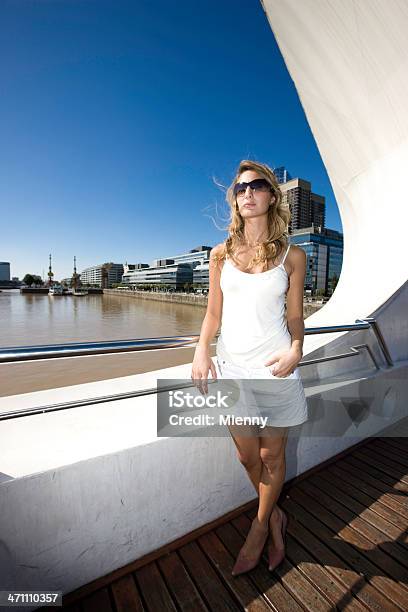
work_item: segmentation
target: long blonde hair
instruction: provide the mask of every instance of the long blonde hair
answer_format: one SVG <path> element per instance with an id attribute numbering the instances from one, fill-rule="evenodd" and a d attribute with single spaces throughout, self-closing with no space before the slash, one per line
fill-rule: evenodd
<path id="1" fill-rule="evenodd" d="M 258 245 L 255 254 L 248 263 L 246 271 L 261 263 L 267 267 L 268 260 L 277 261 L 289 242 L 289 232 L 288 228 L 291 215 L 289 206 L 282 203 L 282 193 L 273 170 L 265 164 L 249 160 L 241 160 L 234 179 L 226 193 L 226 200 L 230 208 L 230 221 L 227 228 L 228 236 L 223 244 L 223 248 L 218 255 L 211 256 L 215 263 L 224 260 L 226 255 L 236 262 L 235 256 L 239 248 L 246 244 L 244 233 L 245 222 L 240 213 L 236 198 L 233 192 L 235 184 L 239 182 L 240 175 L 246 171 L 255 171 L 263 178 L 267 180 L 276 199 L 270 206 L 267 213 L 267 238 Z"/>

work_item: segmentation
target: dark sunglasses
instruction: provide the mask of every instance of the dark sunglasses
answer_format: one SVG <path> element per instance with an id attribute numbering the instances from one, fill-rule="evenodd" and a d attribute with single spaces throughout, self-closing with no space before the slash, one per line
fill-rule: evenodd
<path id="1" fill-rule="evenodd" d="M 244 182 L 236 183 L 233 190 L 233 194 L 238 197 L 244 195 L 248 186 L 250 187 L 252 191 L 263 191 L 267 190 L 273 191 L 271 186 L 266 179 L 261 178 L 259 179 L 255 179 L 249 182 Z"/>

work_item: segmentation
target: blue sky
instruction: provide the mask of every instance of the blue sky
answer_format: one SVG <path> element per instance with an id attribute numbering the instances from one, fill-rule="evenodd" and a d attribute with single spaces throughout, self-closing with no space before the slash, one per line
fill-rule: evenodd
<path id="1" fill-rule="evenodd" d="M 0 201 L 2 228 L 0 243 L 0 260 L 11 262 L 11 275 L 47 272 L 49 252 L 53 255 L 55 279 L 71 275 L 74 253 L 80 269 L 106 261 L 138 263 L 182 253 L 200 244 L 213 246 L 227 235 L 214 224 L 211 215 L 225 228 L 224 194 L 214 183 L 212 177 L 228 185 L 241 158 L 252 158 L 276 166 L 285 165 L 292 175 L 312 181 L 312 190 L 326 197 L 326 226 L 341 231 L 341 223 L 331 186 L 296 92 L 260 3 L 255 0 L 148 1 L 98 0 L 2 0 L 0 11 L 2 25 L 0 123 L 3 145 L 0 150 Z"/>

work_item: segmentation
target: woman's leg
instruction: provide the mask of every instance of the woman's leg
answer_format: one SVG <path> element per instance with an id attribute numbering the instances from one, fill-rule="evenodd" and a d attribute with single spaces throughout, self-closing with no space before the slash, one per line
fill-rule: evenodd
<path id="1" fill-rule="evenodd" d="M 230 433 L 237 449 L 237 455 L 239 460 L 244 466 L 251 481 L 259 496 L 259 486 L 263 469 L 263 465 L 260 453 L 260 439 L 257 427 L 243 426 L 229 426 Z M 269 527 L 268 523 L 261 525 L 256 517 L 253 521 L 244 544 L 241 549 L 233 570 L 239 572 L 248 564 L 255 563 L 266 542 L 267 537 L 269 533 Z"/>
<path id="2" fill-rule="evenodd" d="M 259 485 L 259 498 L 258 519 L 261 524 L 267 524 L 270 518 L 279 518 L 279 514 L 276 510 L 276 503 L 279 497 L 285 479 L 286 467 L 286 463 L 285 452 L 289 427 L 266 427 L 266 435 L 260 437 L 260 457 L 263 465 Z"/>
<path id="3" fill-rule="evenodd" d="M 258 431 L 257 427 L 229 425 L 228 427 L 237 450 L 237 456 L 242 465 L 244 466 L 251 481 L 254 486 L 257 493 L 259 496 L 259 484 L 263 467 L 263 464 L 260 455 L 260 440 L 257 433 Z"/>
<path id="4" fill-rule="evenodd" d="M 287 439 L 288 428 L 276 428 L 268 427 L 264 436 L 255 433 L 251 435 L 250 429 L 239 426 L 229 427 L 229 428 L 238 453 L 238 458 L 245 468 L 259 496 L 259 505 L 257 515 L 253 521 L 245 543 L 241 550 L 240 554 L 249 559 L 254 559 L 265 542 L 266 535 L 271 531 L 275 546 L 282 547 L 282 537 L 279 541 L 280 523 L 280 515 L 276 507 L 276 502 L 279 497 L 284 481 L 286 468 L 285 459 L 285 451 Z M 246 435 L 242 435 L 245 429 Z"/>

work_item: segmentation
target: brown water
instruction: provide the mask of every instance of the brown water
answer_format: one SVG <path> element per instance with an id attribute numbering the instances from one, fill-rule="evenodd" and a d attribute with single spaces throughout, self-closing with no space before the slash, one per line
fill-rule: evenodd
<path id="1" fill-rule="evenodd" d="M 66 342 L 116 340 L 152 337 L 199 334 L 205 313 L 205 307 L 133 298 L 117 295 L 92 295 L 81 297 L 22 294 L 17 290 L 3 290 L 0 294 L 0 347 L 51 344 Z M 0 396 L 4 396 L 124 376 L 191 362 L 194 354 L 194 347 L 164 350 L 64 359 L 59 359 L 25 363 L 0 364 Z"/>

